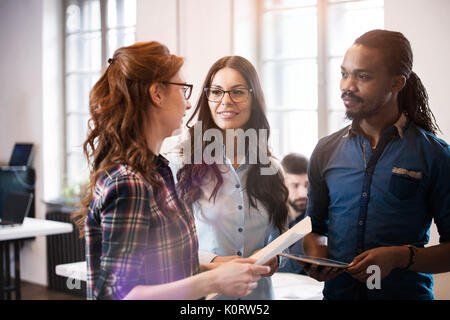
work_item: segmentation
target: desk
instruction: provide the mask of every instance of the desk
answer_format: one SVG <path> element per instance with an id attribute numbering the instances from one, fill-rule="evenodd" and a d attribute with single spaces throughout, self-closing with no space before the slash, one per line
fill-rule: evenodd
<path id="1" fill-rule="evenodd" d="M 287 273 L 277 272 L 272 275 L 272 280 L 274 292 L 274 300 L 323 300 L 323 295 L 322 293 L 324 285 L 324 282 L 320 282 L 312 278 L 305 275 L 296 274 L 292 273 Z"/>
<path id="2" fill-rule="evenodd" d="M 30 218 L 25 218 L 24 223 L 19 226 L 9 227 L 7 226 L 0 228 L 0 300 L 5 299 L 5 293 L 7 299 L 10 299 L 10 292 L 14 290 L 16 300 L 20 300 L 21 296 L 20 287 L 20 242 L 24 239 L 32 238 L 38 236 L 42 236 L 72 232 L 73 228 L 72 224 L 47 220 Z M 14 248 L 14 256 L 15 282 L 14 286 L 10 286 L 10 243 Z"/>
<path id="3" fill-rule="evenodd" d="M 57 275 L 69 278 L 76 280 L 86 281 L 87 277 L 87 265 L 86 261 L 80 261 L 82 262 L 77 262 L 73 263 L 57 265 L 55 269 L 55 272 Z"/>

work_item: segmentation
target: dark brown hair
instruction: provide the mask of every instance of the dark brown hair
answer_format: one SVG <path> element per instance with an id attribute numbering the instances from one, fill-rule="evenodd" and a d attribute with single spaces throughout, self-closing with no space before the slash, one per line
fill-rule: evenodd
<path id="1" fill-rule="evenodd" d="M 429 132 L 436 134 L 439 129 L 434 116 L 429 106 L 428 95 L 426 90 L 417 74 L 412 71 L 413 65 L 413 55 L 410 43 L 403 33 L 385 30 L 373 30 L 364 34 L 355 41 L 355 44 L 360 44 L 368 47 L 382 50 L 385 56 L 385 60 L 389 71 L 393 76 L 401 75 L 405 76 L 407 80 L 405 86 L 398 94 L 398 103 L 401 112 L 406 112 L 411 120 L 418 126 Z"/>
<path id="2" fill-rule="evenodd" d="M 152 102 L 149 92 L 150 86 L 154 83 L 160 83 L 173 77 L 180 69 L 183 64 L 183 59 L 171 54 L 167 47 L 157 42 L 144 42 L 117 49 L 112 58 L 108 61 L 110 64 L 101 77 L 91 90 L 89 102 L 90 111 L 89 128 L 87 139 L 84 143 L 84 152 L 87 158 L 90 170 L 90 183 L 84 191 L 79 210 L 71 216 L 80 230 L 80 235 L 84 236 L 84 224 L 89 206 L 97 180 L 108 170 L 120 164 L 126 164 L 144 176 L 152 186 L 158 187 L 162 184 L 157 175 L 152 174 L 156 171 L 154 163 L 155 156 L 148 148 L 145 134 L 148 124 L 143 120 L 148 118 L 148 111 Z"/>
<path id="3" fill-rule="evenodd" d="M 306 174 L 307 172 L 308 163 L 308 159 L 304 156 L 300 154 L 294 153 L 290 153 L 284 157 L 281 163 L 286 173 L 299 175 L 302 174 Z"/>
<path id="4" fill-rule="evenodd" d="M 189 129 L 191 150 L 194 150 L 194 127 L 189 127 L 190 122 L 197 116 L 202 125 L 202 132 L 212 128 L 219 129 L 212 118 L 207 98 L 203 89 L 209 87 L 216 73 L 223 68 L 231 68 L 239 72 L 252 90 L 251 116 L 245 128 L 263 129 L 267 130 L 267 139 L 270 134 L 270 127 L 265 114 L 266 106 L 263 93 L 256 70 L 250 62 L 241 56 L 228 56 L 220 59 L 211 67 L 202 86 L 202 94 L 187 125 Z M 271 166 L 261 164 L 258 151 L 258 164 L 251 164 L 246 177 L 246 185 L 250 203 L 253 207 L 257 207 L 256 200 L 260 201 L 268 211 L 271 223 L 281 232 L 285 229 L 288 213 L 287 203 L 288 191 L 285 186 L 283 176 L 280 171 L 272 175 L 261 175 L 261 168 Z M 204 177 L 213 177 L 216 183 L 209 201 L 214 200 L 223 182 L 222 174 L 216 163 L 207 165 L 203 160 L 203 164 L 194 164 L 194 152 L 192 152 L 191 164 L 186 164 L 177 172 L 179 194 L 189 206 L 199 199 L 202 193 L 201 188 L 206 182 Z M 202 154 L 208 143 L 202 141 Z M 264 143 L 268 157 L 271 152 Z"/>

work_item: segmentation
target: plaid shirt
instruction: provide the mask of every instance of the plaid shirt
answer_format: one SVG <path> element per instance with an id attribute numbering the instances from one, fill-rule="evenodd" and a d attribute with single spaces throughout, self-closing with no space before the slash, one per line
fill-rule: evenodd
<path id="1" fill-rule="evenodd" d="M 160 177 L 167 195 L 165 200 L 168 208 L 175 210 L 173 214 L 163 211 L 156 201 L 153 187 L 138 173 L 125 165 L 119 165 L 107 172 L 98 180 L 88 212 L 85 226 L 86 234 L 86 257 L 88 270 L 87 279 L 87 299 L 123 299 L 136 285 L 157 285 L 183 279 L 199 272 L 198 251 L 198 243 L 194 220 L 191 212 L 187 210 L 176 195 L 173 178 L 166 159 L 160 156 L 155 159 L 158 166 L 158 176 Z"/>

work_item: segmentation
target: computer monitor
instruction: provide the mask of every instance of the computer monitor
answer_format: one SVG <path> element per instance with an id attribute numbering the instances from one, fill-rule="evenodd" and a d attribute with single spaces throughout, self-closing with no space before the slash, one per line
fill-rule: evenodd
<path id="1" fill-rule="evenodd" d="M 13 150 L 9 163 L 9 166 L 30 166 L 32 161 L 33 144 L 31 143 L 16 143 Z"/>
<path id="2" fill-rule="evenodd" d="M 15 192 L 13 193 L 8 193 L 2 213 L 0 218 L 0 225 L 21 225 L 28 214 L 32 205 L 33 193 L 23 193 Z"/>

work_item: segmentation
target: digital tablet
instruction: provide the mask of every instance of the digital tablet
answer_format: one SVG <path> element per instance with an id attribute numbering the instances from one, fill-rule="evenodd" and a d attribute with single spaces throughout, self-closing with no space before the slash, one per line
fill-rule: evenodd
<path id="1" fill-rule="evenodd" d="M 281 256 L 292 259 L 296 260 L 309 264 L 313 264 L 326 267 L 342 268 L 346 268 L 348 267 L 348 263 L 346 263 L 339 261 L 328 259 L 309 256 L 297 254 L 279 254 L 279 256 Z"/>

